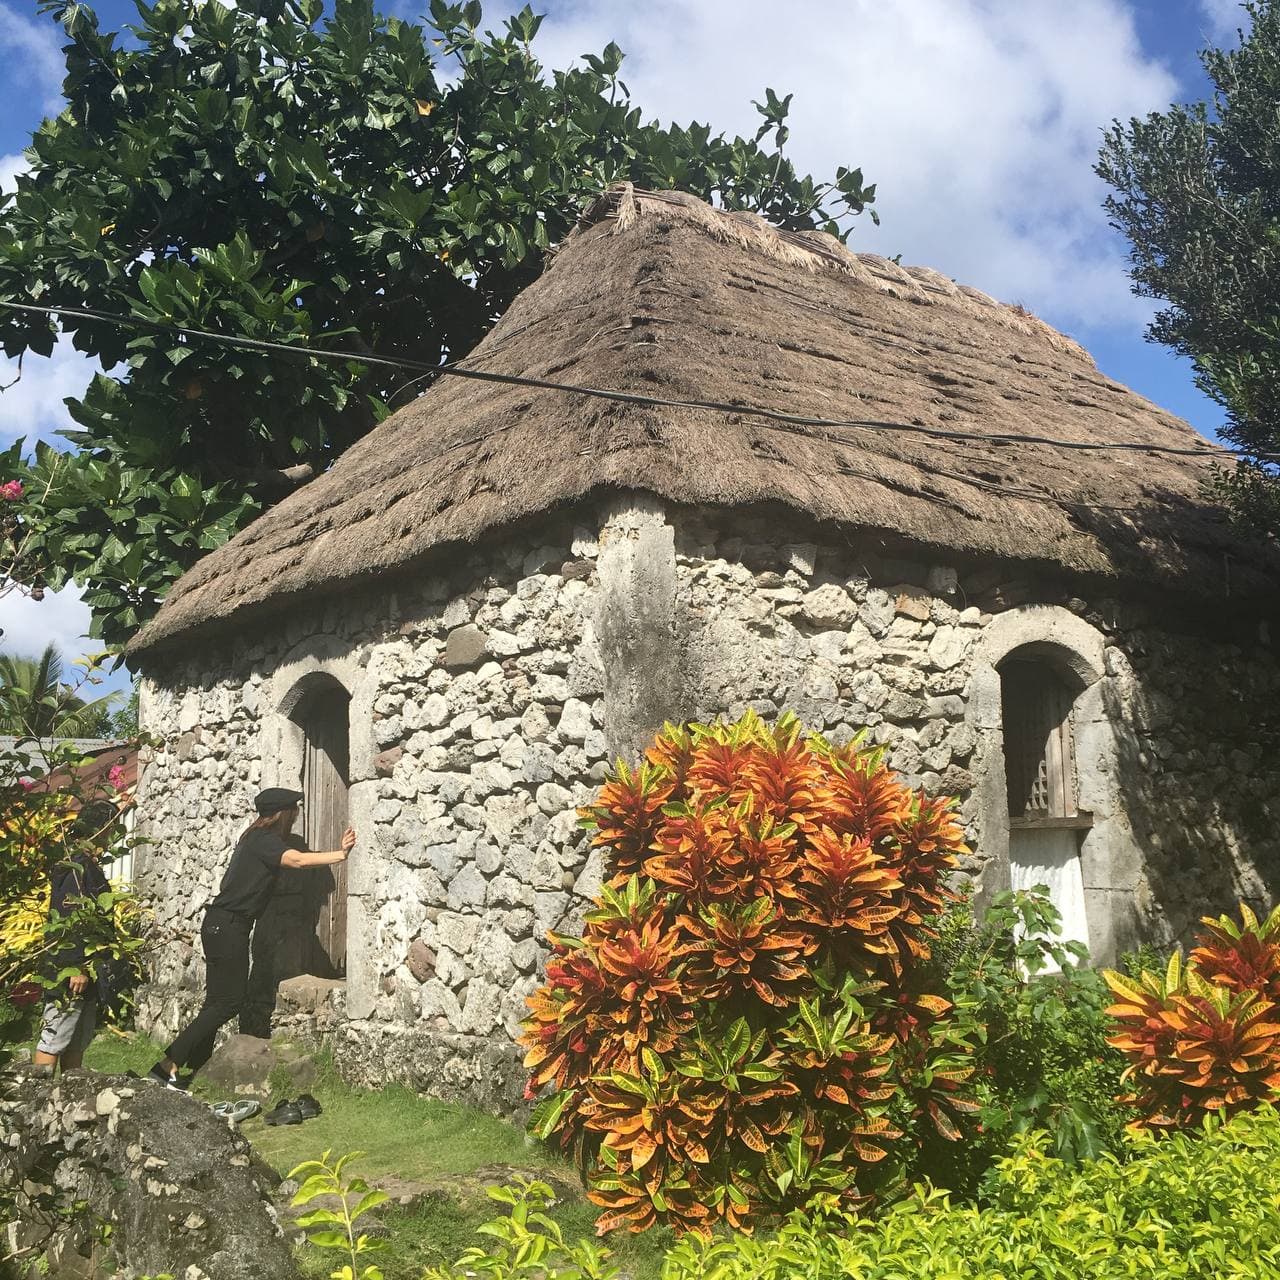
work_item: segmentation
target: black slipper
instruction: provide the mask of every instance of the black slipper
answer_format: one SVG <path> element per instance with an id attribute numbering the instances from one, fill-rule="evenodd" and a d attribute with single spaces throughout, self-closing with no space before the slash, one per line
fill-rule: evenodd
<path id="1" fill-rule="evenodd" d="M 322 1114 L 322 1108 L 319 1102 L 312 1094 L 302 1094 L 296 1100 L 296 1104 L 304 1121 L 317 1117 Z"/>
<path id="2" fill-rule="evenodd" d="M 297 1125 L 302 1123 L 304 1118 L 301 1110 L 296 1102 L 284 1099 L 275 1108 L 264 1116 L 264 1123 L 270 1126 L 289 1125 Z"/>

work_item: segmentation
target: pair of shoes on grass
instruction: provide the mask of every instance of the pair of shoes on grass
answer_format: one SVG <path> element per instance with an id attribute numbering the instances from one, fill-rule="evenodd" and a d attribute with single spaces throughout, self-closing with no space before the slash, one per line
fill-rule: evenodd
<path id="1" fill-rule="evenodd" d="M 236 1101 L 226 1101 L 212 1104 L 211 1109 L 213 1114 L 237 1124 L 258 1114 L 262 1108 L 258 1101 L 251 1099 L 244 1099 Z"/>
<path id="2" fill-rule="evenodd" d="M 321 1106 L 312 1094 L 302 1094 L 295 1100 L 282 1099 L 264 1118 L 266 1124 L 272 1126 L 295 1125 L 323 1114 Z"/>

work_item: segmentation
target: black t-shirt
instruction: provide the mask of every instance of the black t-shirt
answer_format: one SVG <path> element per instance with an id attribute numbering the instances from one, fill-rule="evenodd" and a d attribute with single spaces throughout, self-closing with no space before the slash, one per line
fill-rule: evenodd
<path id="1" fill-rule="evenodd" d="M 216 896 L 208 905 L 254 922 L 265 908 L 276 884 L 282 857 L 288 846 L 283 838 L 273 832 L 259 829 L 247 832 L 237 844 Z"/>
<path id="2" fill-rule="evenodd" d="M 110 891 L 110 885 L 100 865 L 95 858 L 83 853 L 78 853 L 54 867 L 50 873 L 50 919 L 73 914 L 79 908 L 94 901 L 101 894 Z M 49 957 L 45 966 L 46 976 L 53 977 L 64 968 L 84 966 L 86 957 L 84 939 L 67 938 L 63 947 Z"/>

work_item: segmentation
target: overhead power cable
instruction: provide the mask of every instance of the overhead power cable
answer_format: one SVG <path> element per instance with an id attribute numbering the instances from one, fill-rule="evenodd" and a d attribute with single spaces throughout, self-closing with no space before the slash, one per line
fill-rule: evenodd
<path id="1" fill-rule="evenodd" d="M 1068 451 L 1155 453 L 1165 455 L 1222 459 L 1240 454 L 1221 446 L 1173 446 L 1133 441 L 1092 441 L 1064 440 L 1046 436 L 993 432 L 966 432 L 914 423 L 867 419 L 827 419 L 729 402 L 656 397 L 638 393 L 484 370 L 456 362 L 433 364 L 408 358 L 323 348 L 222 333 L 85 308 L 53 307 L 0 300 L 0 307 L 15 311 L 54 316 L 69 316 L 126 328 L 146 329 L 253 350 L 380 366 L 422 373 L 559 392 L 643 406 L 702 410 L 751 417 L 792 427 L 849 428 L 917 434 L 936 439 L 999 444 L 1037 444 Z M 1280 463 L 1280 454 L 1250 454 L 1251 458 Z"/>

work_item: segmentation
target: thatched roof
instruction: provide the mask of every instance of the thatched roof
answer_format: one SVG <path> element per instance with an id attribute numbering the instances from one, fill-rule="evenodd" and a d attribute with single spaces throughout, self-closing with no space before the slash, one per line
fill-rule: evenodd
<path id="1" fill-rule="evenodd" d="M 1081 347 L 1018 307 L 1004 306 L 935 272 L 849 251 L 825 234 L 780 232 L 753 215 L 723 213 L 685 195 L 624 189 L 607 192 L 466 362 L 472 368 L 677 400 L 717 401 L 829 420 L 871 420 L 894 427 L 803 427 L 725 411 L 622 403 L 558 391 L 445 378 L 348 450 L 332 469 L 283 501 L 184 576 L 131 648 L 137 653 L 320 593 L 401 568 L 422 556 L 607 489 L 643 490 L 675 502 L 730 507 L 776 503 L 841 526 L 886 531 L 935 550 L 985 555 L 1214 598 L 1231 591 L 1271 590 L 1280 578 L 1272 551 L 1240 544 L 1198 492 L 1209 461 L 1152 452 L 1079 452 L 1028 438 L 1205 448 L 1190 426 L 1101 374 Z M 910 427 L 1011 436 L 1013 442 L 935 438 Z"/>

